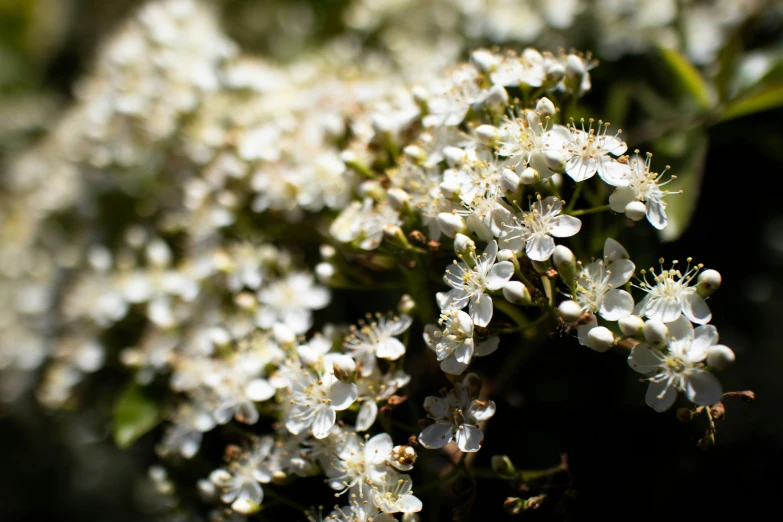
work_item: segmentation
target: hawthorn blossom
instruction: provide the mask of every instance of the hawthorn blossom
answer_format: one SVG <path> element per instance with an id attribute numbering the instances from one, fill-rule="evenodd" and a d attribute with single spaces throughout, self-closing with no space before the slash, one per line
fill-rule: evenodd
<path id="1" fill-rule="evenodd" d="M 360 320 L 358 328 L 352 325 L 351 333 L 345 342 L 345 349 L 361 367 L 361 374 L 368 377 L 376 367 L 376 357 L 389 360 L 397 360 L 405 353 L 406 349 L 405 345 L 394 337 L 405 332 L 412 323 L 411 317 L 405 314 L 384 316 L 376 314 L 375 318 L 368 315 L 368 324 Z"/>
<path id="2" fill-rule="evenodd" d="M 470 264 L 464 261 L 456 262 L 447 268 L 443 279 L 452 289 L 445 293 L 439 292 L 436 296 L 439 305 L 442 310 L 459 310 L 467 306 L 474 324 L 480 326 L 487 326 L 493 315 L 493 305 L 492 298 L 484 292 L 488 290 L 499 290 L 512 277 L 514 270 L 513 264 L 507 261 L 496 262 L 498 247 L 496 240 L 491 240 L 479 258 L 472 252 L 470 256 Z"/>
<path id="3" fill-rule="evenodd" d="M 375 371 L 368 376 L 362 376 L 357 379 L 358 396 L 357 401 L 362 404 L 357 415 L 355 428 L 357 432 L 366 431 L 374 424 L 378 413 L 378 403 L 388 399 L 400 389 L 408 384 L 410 380 L 410 375 L 401 370 L 381 375 L 376 366 Z"/>
<path id="4" fill-rule="evenodd" d="M 624 248 L 615 240 L 608 238 L 605 243 L 603 259 L 594 261 L 582 267 L 576 283 L 575 301 L 586 311 L 597 313 L 604 319 L 608 321 L 616 321 L 621 318 L 628 315 L 633 311 L 634 303 L 632 296 L 620 287 L 627 283 L 635 270 L 635 264 L 628 259 L 628 255 Z"/>
<path id="5" fill-rule="evenodd" d="M 336 450 L 336 454 L 326 471 L 330 487 L 342 494 L 349 490 L 361 498 L 370 485 L 384 480 L 387 475 L 394 472 L 385 462 L 391 457 L 393 446 L 392 438 L 386 433 L 382 433 L 366 440 L 353 433 L 345 436 Z"/>
<path id="6" fill-rule="evenodd" d="M 424 408 L 429 418 L 436 421 L 421 432 L 418 439 L 423 446 L 429 449 L 436 449 L 444 446 L 455 439 L 460 450 L 464 452 L 474 452 L 480 449 L 483 438 L 483 433 L 479 427 L 479 423 L 490 418 L 494 415 L 496 407 L 494 401 L 481 401 L 476 398 L 477 394 L 474 384 L 479 378 L 474 374 L 468 374 L 462 381 L 455 384 L 453 389 L 444 397 L 429 396 L 425 398 Z"/>
<path id="7" fill-rule="evenodd" d="M 411 492 L 413 485 L 411 478 L 407 475 L 394 472 L 388 472 L 381 480 L 373 484 L 371 495 L 373 504 L 383 513 L 413 513 L 421 511 L 423 506 L 421 500 L 414 496 Z"/>
<path id="8" fill-rule="evenodd" d="M 312 310 L 317 310 L 323 308 L 329 303 L 330 294 L 328 289 L 316 284 L 312 274 L 304 272 L 292 272 L 286 276 L 270 283 L 258 290 L 258 298 L 262 305 L 257 314 L 258 325 L 263 328 L 270 328 L 277 322 L 281 322 L 291 329 L 295 334 L 301 334 L 307 331 L 312 324 Z"/>
<path id="9" fill-rule="evenodd" d="M 560 214 L 562 207 L 562 203 L 556 196 L 550 196 L 542 200 L 540 197 L 532 203 L 528 212 L 523 212 L 519 215 L 511 215 L 511 223 L 501 223 L 500 239 L 505 249 L 506 248 L 518 253 L 524 246 L 527 257 L 535 261 L 545 261 L 549 259 L 555 250 L 555 243 L 552 237 L 570 237 L 578 233 L 581 228 L 581 221 L 576 217 Z"/>
<path id="10" fill-rule="evenodd" d="M 261 483 L 265 484 L 271 482 L 272 476 L 264 462 L 269 456 L 274 443 L 273 437 L 265 436 L 260 439 L 248 450 L 241 451 L 238 459 L 230 462 L 225 468 L 217 469 L 211 473 L 209 479 L 220 491 L 220 497 L 223 502 L 231 504 L 232 509 L 241 513 L 250 513 L 255 511 L 262 502 L 264 497 Z"/>
<path id="11" fill-rule="evenodd" d="M 689 266 L 692 259 L 688 258 L 688 267 L 684 275 L 674 268 L 677 262 L 673 262 L 671 270 L 662 270 L 658 275 L 651 267 L 652 283 L 646 279 L 646 271 L 642 271 L 643 278 L 638 287 L 648 293 L 635 307 L 634 314 L 667 323 L 675 321 L 683 314 L 692 322 L 698 324 L 705 324 L 711 321 L 711 312 L 704 298 L 698 294 L 696 286 L 691 286 L 691 282 L 695 279 L 703 265 L 699 264 L 692 268 Z"/>
<path id="12" fill-rule="evenodd" d="M 672 406 L 677 396 L 677 392 L 684 392 L 690 401 L 700 406 L 710 406 L 720 401 L 722 394 L 721 384 L 713 374 L 703 369 L 709 348 L 718 343 L 718 330 L 712 325 L 701 326 L 695 329 L 683 315 L 676 320 L 668 324 L 669 334 L 668 342 L 662 350 L 646 344 L 635 345 L 627 361 L 631 368 L 638 372 L 649 376 L 646 380 L 650 382 L 645 397 L 645 402 L 655 410 L 661 412 Z"/>
<path id="13" fill-rule="evenodd" d="M 667 169 L 659 174 L 650 171 L 650 163 L 652 155 L 648 153 L 646 158 L 643 162 L 638 155 L 631 159 L 627 173 L 628 185 L 617 187 L 608 200 L 612 210 L 623 214 L 632 202 L 642 202 L 643 211 L 649 221 L 655 228 L 660 230 L 666 227 L 667 223 L 666 209 L 666 203 L 661 199 L 672 192 L 659 188 L 677 178 L 673 177 L 661 184 L 661 180 Z"/>
<path id="14" fill-rule="evenodd" d="M 565 172 L 578 183 L 592 177 L 597 173 L 608 184 L 614 186 L 621 186 L 627 184 L 627 165 L 618 162 L 613 156 L 621 156 L 627 149 L 626 143 L 620 139 L 620 132 L 613 136 L 607 134 L 610 124 L 599 121 L 597 129 L 593 128 L 594 119 L 590 118 L 588 129 L 584 129 L 584 120 L 581 121 L 581 129 L 577 129 L 573 122 L 566 127 L 557 125 L 545 134 L 545 146 L 548 150 L 558 152 L 562 155 L 565 162 Z"/>
<path id="15" fill-rule="evenodd" d="M 430 349 L 435 351 L 442 371 L 450 374 L 459 375 L 468 367 L 473 356 L 483 356 L 491 354 L 498 348 L 499 337 L 494 337 L 475 345 L 473 336 L 474 332 L 473 322 L 468 314 L 460 310 L 447 310 L 442 312 L 439 321 L 440 329 L 432 324 L 426 326 L 423 335 L 425 341 Z"/>
<path id="16" fill-rule="evenodd" d="M 285 426 L 294 435 L 298 434 L 306 429 L 312 429 L 313 435 L 317 440 L 327 437 L 336 419 L 336 412 L 344 410 L 350 406 L 358 397 L 356 384 L 338 380 L 334 374 L 333 368 L 328 364 L 320 364 L 316 370 L 305 370 L 296 375 L 290 389 L 290 408 L 286 415 Z"/>
<path id="17" fill-rule="evenodd" d="M 363 202 L 354 201 L 339 214 L 332 223 L 329 230 L 332 236 L 340 242 L 348 243 L 356 241 L 360 249 L 367 250 L 375 250 L 383 240 L 383 232 L 386 225 L 401 225 L 399 214 L 387 204 L 374 204 L 371 198 L 365 198 Z"/>

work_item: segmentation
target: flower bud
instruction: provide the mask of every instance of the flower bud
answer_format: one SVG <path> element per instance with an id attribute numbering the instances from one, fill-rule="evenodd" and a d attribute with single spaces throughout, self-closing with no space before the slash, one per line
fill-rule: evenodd
<path id="1" fill-rule="evenodd" d="M 501 106 L 505 107 L 508 103 L 509 97 L 507 92 L 505 88 L 501 85 L 493 85 L 489 90 L 484 100 L 484 103 L 489 106 Z"/>
<path id="2" fill-rule="evenodd" d="M 461 188 L 459 184 L 454 180 L 445 180 L 440 183 L 439 187 L 442 193 L 446 198 L 451 199 L 460 192 Z"/>
<path id="3" fill-rule="evenodd" d="M 402 229 L 398 225 L 386 224 L 383 229 L 383 234 L 386 241 L 391 244 L 403 248 L 408 248 L 410 245 Z"/>
<path id="4" fill-rule="evenodd" d="M 566 72 L 565 68 L 562 64 L 558 63 L 554 63 L 547 69 L 546 74 L 546 84 L 553 87 L 560 83 L 566 76 Z"/>
<path id="5" fill-rule="evenodd" d="M 398 304 L 397 309 L 400 314 L 406 314 L 410 315 L 414 311 L 416 304 L 412 297 L 408 294 L 404 294 L 401 298 Z"/>
<path id="6" fill-rule="evenodd" d="M 294 343 L 296 340 L 296 335 L 291 328 L 281 323 L 275 323 L 272 328 L 272 335 L 276 342 L 282 345 L 286 345 Z"/>
<path id="7" fill-rule="evenodd" d="M 246 515 L 250 515 L 255 513 L 259 511 L 261 507 L 260 505 L 250 500 L 241 498 L 236 500 L 231 504 L 231 508 L 235 511 L 241 514 Z"/>
<path id="8" fill-rule="evenodd" d="M 498 252 L 497 257 L 497 261 L 501 262 L 502 261 L 514 262 L 516 259 L 516 254 L 509 249 L 503 249 Z"/>
<path id="9" fill-rule="evenodd" d="M 565 158 L 563 154 L 556 150 L 549 149 L 544 152 L 544 159 L 547 166 L 550 170 L 557 172 L 563 172 L 565 168 L 566 164 Z"/>
<path id="10" fill-rule="evenodd" d="M 642 330 L 645 341 L 649 344 L 655 346 L 661 346 L 666 344 L 669 334 L 669 329 L 663 322 L 656 320 L 649 320 L 645 322 Z"/>
<path id="11" fill-rule="evenodd" d="M 698 282 L 696 288 L 697 292 L 700 296 L 705 298 L 708 297 L 721 286 L 722 279 L 720 274 L 717 270 L 709 269 L 700 273 L 698 277 Z"/>
<path id="12" fill-rule="evenodd" d="M 471 53 L 470 60 L 473 65 L 481 72 L 491 72 L 497 64 L 498 60 L 496 56 L 491 52 L 485 49 L 480 49 Z"/>
<path id="13" fill-rule="evenodd" d="M 444 147 L 442 152 L 449 166 L 452 167 L 458 166 L 464 163 L 466 159 L 467 155 L 465 151 L 461 148 L 452 146 Z"/>
<path id="14" fill-rule="evenodd" d="M 512 477 L 516 471 L 514 466 L 509 457 L 505 455 L 494 455 L 491 459 L 491 469 L 498 475 L 502 477 Z"/>
<path id="15" fill-rule="evenodd" d="M 583 311 L 581 306 L 573 300 L 565 300 L 558 307 L 558 312 L 565 323 L 576 323 L 581 318 Z"/>
<path id="16" fill-rule="evenodd" d="M 707 364 L 713 369 L 720 371 L 727 369 L 735 360 L 735 354 L 730 348 L 724 345 L 716 345 L 709 348 L 707 352 Z"/>
<path id="17" fill-rule="evenodd" d="M 321 262 L 316 265 L 315 270 L 315 274 L 319 282 L 326 285 L 332 284 L 335 280 L 336 273 L 337 273 L 336 269 L 332 263 L 326 262 Z"/>
<path id="18" fill-rule="evenodd" d="M 410 471 L 413 467 L 417 459 L 416 451 L 411 446 L 405 445 L 394 446 L 392 450 L 390 458 L 390 462 L 393 467 L 401 471 Z"/>
<path id="19" fill-rule="evenodd" d="M 579 78 L 581 81 L 581 77 L 587 72 L 585 66 L 584 61 L 578 56 L 574 54 L 568 54 L 566 61 L 565 69 L 566 75 L 570 78 Z"/>
<path id="20" fill-rule="evenodd" d="M 421 163 L 427 160 L 427 154 L 421 146 L 415 145 L 409 145 L 403 148 L 403 152 L 406 156 L 419 163 Z"/>
<path id="21" fill-rule="evenodd" d="M 322 259 L 326 260 L 330 260 L 336 256 L 337 252 L 335 248 L 331 245 L 326 244 L 322 244 L 319 248 L 319 252 Z"/>
<path id="22" fill-rule="evenodd" d="M 387 194 L 387 198 L 390 206 L 395 210 L 400 210 L 408 203 L 410 199 L 410 195 L 405 191 L 401 189 L 397 188 L 393 188 L 388 190 Z"/>
<path id="23" fill-rule="evenodd" d="M 216 500 L 218 492 L 216 487 L 213 483 L 206 479 L 199 479 L 197 482 L 197 492 L 201 500 L 205 502 L 212 502 Z"/>
<path id="24" fill-rule="evenodd" d="M 570 286 L 575 282 L 577 274 L 577 265 L 575 256 L 570 249 L 562 245 L 557 245 L 553 253 L 552 261 L 564 283 Z"/>
<path id="25" fill-rule="evenodd" d="M 454 237 L 454 249 L 456 254 L 461 257 L 469 257 L 471 253 L 476 253 L 476 247 L 475 243 L 472 239 L 465 235 L 460 233 L 456 233 Z"/>
<path id="26" fill-rule="evenodd" d="M 633 315 L 629 315 L 618 320 L 618 325 L 624 336 L 636 336 L 642 334 L 644 324 L 644 320 L 638 316 Z"/>
<path id="27" fill-rule="evenodd" d="M 520 177 L 513 171 L 509 169 L 504 169 L 501 174 L 500 182 L 499 185 L 501 190 L 505 193 L 515 193 L 518 191 L 520 182 Z"/>
<path id="28" fill-rule="evenodd" d="M 627 217 L 633 221 L 639 221 L 645 218 L 646 212 L 646 207 L 644 203 L 640 201 L 632 201 L 627 204 L 624 211 Z"/>
<path id="29" fill-rule="evenodd" d="M 475 134 L 478 139 L 482 144 L 487 145 L 493 145 L 499 138 L 499 131 L 496 127 L 486 124 L 478 126 L 475 130 Z"/>
<path id="30" fill-rule="evenodd" d="M 453 238 L 458 233 L 463 233 L 466 229 L 466 224 L 463 218 L 457 214 L 443 212 L 445 213 L 439 213 L 437 217 L 442 232 L 448 237 Z"/>
<path id="31" fill-rule="evenodd" d="M 350 356 L 342 354 L 332 354 L 331 358 L 334 374 L 339 380 L 348 380 L 352 378 L 356 371 L 356 365 L 354 360 Z"/>
<path id="32" fill-rule="evenodd" d="M 519 177 L 520 184 L 528 185 L 532 185 L 540 181 L 541 177 L 538 171 L 531 167 L 526 167 L 523 171 Z"/>
<path id="33" fill-rule="evenodd" d="M 596 351 L 600 352 L 604 352 L 610 349 L 614 343 L 614 335 L 608 328 L 601 326 L 590 329 L 587 336 L 587 346 Z"/>
<path id="34" fill-rule="evenodd" d="M 552 101 L 545 97 L 543 97 L 536 103 L 536 112 L 542 117 L 553 117 L 555 113 L 556 109 Z"/>
<path id="35" fill-rule="evenodd" d="M 502 287 L 502 293 L 505 299 L 511 303 L 525 305 L 530 305 L 532 301 L 529 291 L 523 283 L 518 281 L 509 281 Z"/>

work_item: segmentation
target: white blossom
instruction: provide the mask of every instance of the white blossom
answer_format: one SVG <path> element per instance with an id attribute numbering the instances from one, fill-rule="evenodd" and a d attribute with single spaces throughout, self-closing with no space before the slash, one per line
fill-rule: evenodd
<path id="1" fill-rule="evenodd" d="M 562 203 L 556 196 L 550 196 L 542 200 L 540 196 L 535 202 L 531 203 L 530 210 L 517 215 L 512 215 L 509 223 L 502 223 L 501 228 L 500 240 L 503 247 L 519 253 L 524 247 L 527 257 L 535 261 L 545 261 L 549 259 L 555 250 L 555 243 L 552 237 L 569 237 L 578 233 L 581 228 L 581 221 L 576 217 L 560 214 L 562 207 Z"/>
<path id="2" fill-rule="evenodd" d="M 634 308 L 634 302 L 632 296 L 620 287 L 627 283 L 635 271 L 635 264 L 628 259 L 627 253 L 623 247 L 613 239 L 608 238 L 605 243 L 603 259 L 594 261 L 582 267 L 576 282 L 576 292 L 575 299 L 584 310 L 599 314 L 604 319 L 608 321 L 616 321 L 630 314 Z"/>
<path id="3" fill-rule="evenodd" d="M 331 365 L 327 364 L 319 364 L 317 368 L 313 370 L 308 369 L 297 374 L 291 386 L 290 393 L 290 408 L 287 413 L 285 423 L 286 428 L 293 434 L 298 434 L 307 429 L 311 429 L 315 438 L 320 439 L 327 437 L 336 419 L 336 412 L 348 408 L 356 399 L 358 395 L 356 384 L 338 380 L 334 375 Z"/>
<path id="4" fill-rule="evenodd" d="M 474 327 L 473 322 L 468 314 L 460 310 L 447 310 L 442 312 L 439 321 L 440 328 L 431 324 L 426 326 L 423 334 L 426 344 L 435 352 L 441 368 L 445 373 L 459 375 L 467 368 L 473 356 L 482 356 L 491 354 L 498 348 L 499 337 L 492 337 L 476 345 L 474 341 Z"/>
<path id="5" fill-rule="evenodd" d="M 412 323 L 411 317 L 405 314 L 384 316 L 377 313 L 375 317 L 369 316 L 367 322 L 360 322 L 358 327 L 352 327 L 351 333 L 345 342 L 345 349 L 361 367 L 361 374 L 368 377 L 376 367 L 376 358 L 391 360 L 399 359 L 405 353 L 406 347 L 396 336 L 400 335 L 406 331 Z"/>
<path id="6" fill-rule="evenodd" d="M 626 143 L 620 139 L 619 132 L 613 136 L 608 134 L 609 123 L 599 122 L 597 129 L 592 128 L 594 120 L 590 119 L 588 129 L 584 128 L 584 120 L 581 121 L 581 128 L 577 128 L 573 122 L 566 127 L 555 125 L 544 137 L 546 150 L 560 153 L 565 161 L 565 171 L 573 179 L 578 182 L 591 178 L 597 173 L 608 184 L 614 186 L 627 185 L 627 166 L 617 161 L 613 156 L 621 156 L 627 149 Z"/>
<path id="7" fill-rule="evenodd" d="M 661 180 L 666 172 L 666 168 L 661 174 L 650 171 L 651 154 L 648 154 L 644 161 L 637 155 L 631 158 L 626 176 L 627 185 L 616 188 L 608 200 L 612 210 L 619 213 L 623 213 L 631 202 L 639 202 L 643 203 L 646 217 L 651 224 L 659 230 L 667 226 L 666 205 L 661 199 L 671 192 L 659 188 L 674 179 L 674 177 L 662 183 Z"/>
<path id="8" fill-rule="evenodd" d="M 662 271 L 656 275 L 654 269 L 649 269 L 653 281 L 647 281 L 646 272 L 642 271 L 643 280 L 639 284 L 639 288 L 648 294 L 635 306 L 634 314 L 667 323 L 677 320 L 682 313 L 691 321 L 697 324 L 707 324 L 711 319 L 711 313 L 706 302 L 697 292 L 697 288 L 691 284 L 703 265 L 697 265 L 691 268 L 689 259 L 685 275 L 676 269 L 676 260 L 672 265 L 672 269 Z"/>

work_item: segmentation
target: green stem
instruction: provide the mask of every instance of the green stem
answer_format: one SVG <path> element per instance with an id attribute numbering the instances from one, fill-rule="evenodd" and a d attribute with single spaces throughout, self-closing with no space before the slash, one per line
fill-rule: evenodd
<path id="1" fill-rule="evenodd" d="M 526 327 L 530 324 L 530 320 L 526 317 L 524 313 L 515 306 L 505 300 L 495 299 L 493 301 L 494 307 L 502 312 L 516 323 L 520 327 Z"/>
<path id="2" fill-rule="evenodd" d="M 588 209 L 577 210 L 570 212 L 570 216 L 578 216 L 596 213 L 612 209 L 609 204 L 604 205 Z"/>
<path id="3" fill-rule="evenodd" d="M 584 183 L 577 183 L 575 190 L 571 197 L 571 200 L 566 207 L 566 208 L 563 212 L 567 214 L 571 213 L 581 193 Z"/>
<path id="4" fill-rule="evenodd" d="M 308 508 L 272 490 L 267 487 L 264 487 L 265 496 L 280 503 L 284 504 L 288 506 L 301 512 L 305 512 Z"/>
<path id="5" fill-rule="evenodd" d="M 548 312 L 544 312 L 543 314 L 531 322 L 525 325 L 517 326 L 519 327 L 501 329 L 494 332 L 493 333 L 501 335 L 505 334 L 520 333 L 532 328 L 534 328 L 545 322 L 550 319 L 550 314 Z"/>

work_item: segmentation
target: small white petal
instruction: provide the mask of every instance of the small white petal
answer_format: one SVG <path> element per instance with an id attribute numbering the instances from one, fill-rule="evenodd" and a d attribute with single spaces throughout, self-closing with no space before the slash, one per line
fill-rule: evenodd
<path id="1" fill-rule="evenodd" d="M 264 401 L 275 395 L 275 389 L 266 379 L 255 379 L 246 386 L 245 395 L 253 401 Z"/>
<path id="2" fill-rule="evenodd" d="M 499 337 L 492 337 L 481 343 L 480 343 L 475 347 L 474 356 L 480 357 L 489 355 L 495 352 L 499 345 Z"/>
<path id="3" fill-rule="evenodd" d="M 633 348 L 628 358 L 628 363 L 631 368 L 636 371 L 643 374 L 651 374 L 658 371 L 662 364 L 662 363 L 659 353 L 645 344 L 639 344 Z"/>
<path id="4" fill-rule="evenodd" d="M 460 450 L 464 452 L 474 452 L 480 449 L 483 438 L 483 432 L 477 427 L 468 425 L 464 425 L 464 429 L 457 429 L 456 436 L 457 444 Z"/>
<path id="5" fill-rule="evenodd" d="M 331 408 L 340 411 L 349 407 L 358 398 L 357 388 L 355 384 L 342 381 L 336 381 L 331 387 L 329 391 L 329 396 Z"/>
<path id="6" fill-rule="evenodd" d="M 570 237 L 578 233 L 581 228 L 581 221 L 576 217 L 565 215 L 556 217 L 553 221 L 553 227 L 550 231 L 551 235 L 557 237 Z"/>
<path id="7" fill-rule="evenodd" d="M 393 447 L 393 442 L 390 435 L 386 433 L 383 433 L 376 435 L 367 441 L 364 450 L 368 463 L 379 464 L 385 461 L 391 454 Z"/>
<path id="8" fill-rule="evenodd" d="M 357 416 L 356 423 L 356 431 L 359 432 L 368 430 L 374 423 L 377 417 L 378 407 L 374 400 L 364 400 Z"/>
<path id="9" fill-rule="evenodd" d="M 450 424 L 440 423 L 436 423 L 425 428 L 420 434 L 418 438 L 419 442 L 426 448 L 431 449 L 435 449 L 443 447 L 452 440 L 452 432 Z"/>
<path id="10" fill-rule="evenodd" d="M 493 315 L 493 302 L 491 296 L 483 294 L 478 299 L 474 297 L 470 300 L 469 313 L 475 325 L 484 327 L 488 325 Z"/>
<path id="11" fill-rule="evenodd" d="M 722 397 L 722 386 L 716 377 L 710 372 L 699 370 L 695 370 L 692 374 L 688 376 L 686 384 L 686 395 L 690 401 L 699 406 L 710 406 L 720 401 Z"/>
<path id="12" fill-rule="evenodd" d="M 629 281 L 635 271 L 635 267 L 634 263 L 626 259 L 620 259 L 609 264 L 608 270 L 611 272 L 607 282 L 613 288 L 619 288 Z"/>
<path id="13" fill-rule="evenodd" d="M 554 251 L 555 247 L 555 243 L 551 236 L 547 235 L 537 235 L 530 239 L 526 243 L 526 253 L 529 258 L 534 261 L 545 261 L 549 259 Z"/>
<path id="14" fill-rule="evenodd" d="M 390 360 L 395 360 L 400 358 L 405 353 L 406 349 L 403 343 L 394 337 L 392 337 L 379 342 L 376 348 L 376 355 L 380 358 Z"/>
<path id="15" fill-rule="evenodd" d="M 711 313 L 708 306 L 703 298 L 694 292 L 685 296 L 683 300 L 682 311 L 688 319 L 697 324 L 705 324 L 711 321 Z"/>
<path id="16" fill-rule="evenodd" d="M 329 433 L 336 420 L 336 415 L 335 410 L 327 405 L 320 406 L 314 416 L 312 426 L 313 436 L 317 439 L 322 439 L 328 436 Z"/>
<path id="17" fill-rule="evenodd" d="M 600 309 L 600 314 L 602 318 L 608 321 L 616 321 L 628 315 L 633 311 L 634 305 L 632 296 L 624 290 L 613 289 L 606 293 L 602 301 Z"/>
<path id="18" fill-rule="evenodd" d="M 507 261 L 504 261 L 494 264 L 487 275 L 486 284 L 486 288 L 490 290 L 498 290 L 502 288 L 504 284 L 510 280 L 514 273 L 514 267 L 512 263 Z"/>
<path id="19" fill-rule="evenodd" d="M 665 411 L 671 407 L 675 401 L 677 396 L 677 389 L 672 385 L 667 386 L 667 381 L 662 382 L 650 382 L 645 397 L 645 402 L 657 412 L 661 412 Z"/>

